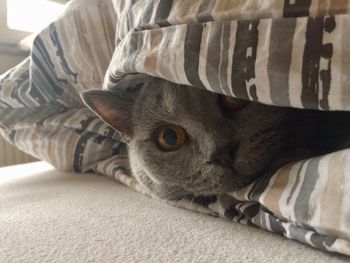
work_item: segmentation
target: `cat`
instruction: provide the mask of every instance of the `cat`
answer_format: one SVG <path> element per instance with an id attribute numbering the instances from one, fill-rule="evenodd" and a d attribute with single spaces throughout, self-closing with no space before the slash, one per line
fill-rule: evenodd
<path id="1" fill-rule="evenodd" d="M 323 154 L 348 147 L 348 124 L 344 120 L 350 117 L 349 113 L 341 112 L 325 112 L 278 107 L 236 99 L 196 88 L 177 84 L 158 78 L 149 77 L 144 83 L 131 88 L 110 91 L 102 90 L 91 90 L 82 94 L 83 100 L 89 108 L 121 134 L 128 146 L 131 173 L 141 184 L 160 198 L 174 200 L 187 195 L 202 196 L 231 192 L 248 184 L 266 172 L 280 167 L 289 162 Z"/>

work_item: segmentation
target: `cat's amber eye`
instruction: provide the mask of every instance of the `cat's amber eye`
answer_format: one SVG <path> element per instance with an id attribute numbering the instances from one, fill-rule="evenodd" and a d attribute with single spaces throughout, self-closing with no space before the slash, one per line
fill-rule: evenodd
<path id="1" fill-rule="evenodd" d="M 248 102 L 244 100 L 239 99 L 227 96 L 221 95 L 219 97 L 220 104 L 227 110 L 232 111 L 237 111 L 243 108 L 247 105 Z"/>
<path id="2" fill-rule="evenodd" d="M 186 140 L 186 132 L 182 127 L 175 125 L 167 125 L 159 128 L 156 132 L 156 141 L 158 146 L 161 150 L 168 151 L 175 151 L 179 149 L 185 144 Z"/>

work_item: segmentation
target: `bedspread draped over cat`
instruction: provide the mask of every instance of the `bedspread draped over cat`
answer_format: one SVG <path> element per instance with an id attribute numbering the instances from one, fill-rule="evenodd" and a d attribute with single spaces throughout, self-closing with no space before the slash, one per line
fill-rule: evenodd
<path id="1" fill-rule="evenodd" d="M 117 133 L 85 107 L 79 95 L 83 91 L 99 88 L 112 90 L 133 85 L 134 73 L 141 73 L 225 95 L 272 105 L 321 110 L 350 110 L 350 25 L 350 0 L 296 1 L 257 1 L 191 0 L 149 1 L 75 0 L 70 3 L 62 15 L 37 35 L 29 57 L 17 66 L 0 76 L 0 133 L 9 141 L 22 150 L 50 163 L 59 169 L 78 172 L 93 171 L 111 177 L 144 194 L 152 195 L 129 176 L 125 145 Z M 305 160 L 285 166 L 273 174 L 267 174 L 242 189 L 230 193 L 194 201 L 168 202 L 189 209 L 260 227 L 323 250 L 350 255 L 350 148 L 323 156 Z"/>

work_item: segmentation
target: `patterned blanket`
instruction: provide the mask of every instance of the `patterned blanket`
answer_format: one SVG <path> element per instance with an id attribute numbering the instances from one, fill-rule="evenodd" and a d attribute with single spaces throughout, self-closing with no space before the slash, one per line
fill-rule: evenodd
<path id="1" fill-rule="evenodd" d="M 0 132 L 9 141 L 22 150 L 50 163 L 59 169 L 78 172 L 94 171 L 113 178 L 140 192 L 152 196 L 127 174 L 125 147 L 117 133 L 99 119 L 84 106 L 79 96 L 80 91 L 97 88 L 114 89 L 126 82 L 129 73 L 145 73 L 175 82 L 213 91 L 227 95 L 274 105 L 324 110 L 350 110 L 350 29 L 349 0 L 273 0 L 267 1 L 245 0 L 165 0 L 75 0 L 70 3 L 60 17 L 36 36 L 29 58 L 0 77 Z M 201 199 L 194 201 L 168 202 L 174 205 L 266 229 L 323 250 L 350 255 L 350 149 L 288 165 L 273 174 L 267 174 L 245 188 L 233 193 Z"/>

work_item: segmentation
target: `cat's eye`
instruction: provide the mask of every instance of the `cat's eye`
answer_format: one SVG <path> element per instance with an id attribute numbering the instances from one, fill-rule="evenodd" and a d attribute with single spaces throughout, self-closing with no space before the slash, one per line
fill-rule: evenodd
<path id="1" fill-rule="evenodd" d="M 168 151 L 175 151 L 179 149 L 185 144 L 186 140 L 186 132 L 182 127 L 175 125 L 167 125 L 159 128 L 156 132 L 156 142 L 158 146 L 161 150 Z"/>
<path id="2" fill-rule="evenodd" d="M 237 111 L 244 108 L 247 104 L 248 103 L 247 101 L 231 97 L 222 95 L 219 96 L 219 101 L 222 106 L 227 110 L 232 111 Z"/>

